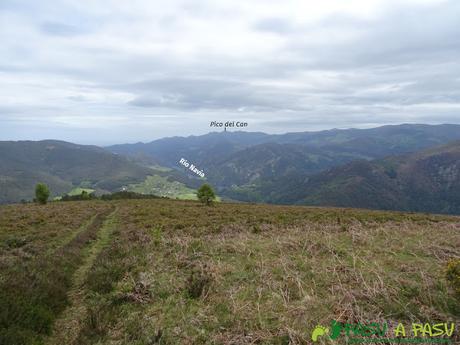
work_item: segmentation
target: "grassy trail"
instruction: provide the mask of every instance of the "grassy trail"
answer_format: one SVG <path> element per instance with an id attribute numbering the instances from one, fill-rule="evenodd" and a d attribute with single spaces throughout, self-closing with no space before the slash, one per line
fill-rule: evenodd
<path id="1" fill-rule="evenodd" d="M 389 336 L 398 323 L 405 325 L 408 339 L 412 339 L 411 323 L 456 323 L 451 344 L 459 344 L 458 324 L 460 312 L 457 271 L 460 266 L 460 217 L 350 209 L 217 203 L 211 208 L 197 202 L 161 199 L 51 203 L 47 206 L 19 205 L 0 207 L 0 270 L 4 266 L 0 283 L 0 345 L 60 344 L 71 345 L 234 344 L 313 344 L 311 335 L 317 325 L 330 328 L 332 321 L 368 324 L 389 322 Z M 344 344 L 347 335 L 343 332 L 334 344 Z M 333 344 L 324 335 L 315 344 Z M 46 249 L 59 247 L 48 255 Z"/>
<path id="2" fill-rule="evenodd" d="M 59 345 L 64 344 L 68 345 L 75 344 L 83 321 L 86 317 L 87 312 L 84 301 L 86 293 L 84 286 L 85 279 L 95 260 L 104 247 L 110 243 L 111 235 L 116 225 L 116 217 L 117 209 L 107 216 L 98 232 L 96 240 L 89 246 L 85 248 L 83 253 L 84 259 L 83 263 L 74 274 L 72 287 L 69 293 L 70 306 L 63 312 L 59 319 L 57 319 L 54 325 L 52 334 L 45 343 L 51 345 Z"/>
<path id="3" fill-rule="evenodd" d="M 90 226 L 94 226 L 98 222 L 97 217 L 98 217 L 102 216 L 100 214 L 96 214 L 90 218 L 81 225 L 77 230 L 62 238 L 55 246 L 51 247 L 46 251 L 46 255 L 51 255 L 61 249 L 65 247 L 70 243 L 78 236 L 84 232 L 87 231 Z"/>

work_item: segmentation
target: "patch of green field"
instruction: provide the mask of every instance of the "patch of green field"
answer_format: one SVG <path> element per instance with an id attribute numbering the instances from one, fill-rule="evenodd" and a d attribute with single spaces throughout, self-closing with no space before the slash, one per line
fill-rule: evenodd
<path id="1" fill-rule="evenodd" d="M 197 199 L 195 190 L 187 187 L 184 184 L 177 181 L 169 181 L 167 177 L 163 177 L 158 175 L 151 175 L 153 176 L 148 176 L 144 182 L 136 184 L 132 184 L 128 186 L 127 190 L 141 194 L 151 194 L 171 198 L 175 198 L 187 200 L 195 200 Z"/>
<path id="2" fill-rule="evenodd" d="M 173 170 L 170 168 L 165 167 L 158 165 L 151 165 L 153 166 L 148 166 L 153 170 L 155 170 L 161 172 L 169 172 Z"/>
<path id="3" fill-rule="evenodd" d="M 182 194 L 178 195 L 176 198 L 180 200 L 197 200 L 197 197 L 196 192 L 192 192 L 194 193 Z M 222 201 L 220 197 L 218 196 L 217 195 L 214 201 L 216 202 L 220 202 Z"/>
<path id="4" fill-rule="evenodd" d="M 66 193 L 70 196 L 73 196 L 80 195 L 84 192 L 90 194 L 94 192 L 95 192 L 95 190 L 90 188 L 84 188 L 78 187 L 73 189 L 68 193 Z"/>
<path id="5" fill-rule="evenodd" d="M 177 199 L 184 200 L 197 200 L 197 198 L 196 193 L 189 193 L 185 194 L 181 194 L 177 196 Z"/>

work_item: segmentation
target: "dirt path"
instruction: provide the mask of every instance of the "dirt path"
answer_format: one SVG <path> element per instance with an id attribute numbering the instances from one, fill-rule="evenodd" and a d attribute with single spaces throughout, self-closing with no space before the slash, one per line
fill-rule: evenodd
<path id="1" fill-rule="evenodd" d="M 70 305 L 54 323 L 52 335 L 44 342 L 48 345 L 70 345 L 75 344 L 87 312 L 84 301 L 86 292 L 84 286 L 85 279 L 95 260 L 103 248 L 110 243 L 111 235 L 116 225 L 116 217 L 117 209 L 116 209 L 106 217 L 104 221 L 96 222 L 97 218 L 92 225 L 100 227 L 98 231 L 96 240 L 84 249 L 83 255 L 84 259 L 82 264 L 75 273 L 73 279 L 72 287 L 69 293 L 69 297 Z"/>
<path id="2" fill-rule="evenodd" d="M 97 213 L 80 225 L 80 227 L 75 231 L 69 234 L 56 243 L 56 245 L 51 247 L 46 251 L 46 255 L 51 255 L 64 248 L 70 243 L 78 236 L 84 232 L 86 232 L 90 226 L 91 227 L 98 226 L 98 218 L 102 217 L 105 219 L 104 215 L 100 213 Z"/>

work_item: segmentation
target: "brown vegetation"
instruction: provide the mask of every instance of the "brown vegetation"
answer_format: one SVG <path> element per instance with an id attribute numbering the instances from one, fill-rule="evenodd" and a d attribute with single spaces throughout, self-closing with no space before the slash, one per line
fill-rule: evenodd
<path id="1" fill-rule="evenodd" d="M 390 321 L 413 322 L 458 321 L 460 310 L 459 300 L 446 273 L 448 262 L 460 258 L 460 220 L 455 217 L 345 209 L 294 207 L 218 203 L 212 209 L 193 202 L 157 199 L 101 202 L 95 201 L 54 204 L 39 208 L 35 212 L 50 212 L 50 218 L 43 214 L 46 223 L 71 222 L 65 215 L 85 213 L 87 218 L 117 205 L 116 221 L 110 242 L 102 248 L 85 278 L 83 302 L 87 311 L 74 344 L 304 344 L 309 342 L 312 329 L 318 324 L 328 325 L 331 320 L 348 321 Z M 21 208 L 35 208 L 29 205 L 0 208 L 2 214 Z M 58 208 L 63 216 L 53 219 L 52 208 Z M 25 228 L 12 231 L 18 236 Z M 83 222 L 72 223 L 75 229 Z"/>

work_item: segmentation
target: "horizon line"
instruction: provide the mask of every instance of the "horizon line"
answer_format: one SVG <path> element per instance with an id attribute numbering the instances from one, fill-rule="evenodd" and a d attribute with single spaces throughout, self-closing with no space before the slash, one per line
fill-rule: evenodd
<path id="1" fill-rule="evenodd" d="M 96 146 L 102 148 L 120 145 L 125 145 L 146 144 L 160 140 L 178 138 L 185 138 L 199 137 L 214 134 L 248 133 L 255 134 L 260 134 L 270 136 L 280 136 L 292 134 L 311 133 L 316 133 L 334 131 L 361 130 L 369 130 L 387 127 L 410 126 L 429 126 L 433 127 L 440 126 L 460 126 L 460 123 L 438 123 L 434 124 L 430 123 L 414 123 L 402 122 L 404 123 L 386 124 L 373 127 L 362 127 L 364 128 L 355 127 L 337 128 L 337 127 L 319 130 L 306 130 L 293 132 L 275 133 L 269 133 L 261 131 L 235 130 L 223 129 L 220 131 L 211 131 L 203 134 L 177 135 L 161 137 L 147 141 L 125 142 L 110 144 L 105 144 L 85 143 L 70 141 L 63 139 L 50 138 L 34 140 L 33 139 L 1 140 L 0 138 L 0 142 L 37 142 L 52 141 L 61 142 L 85 146 Z"/>

